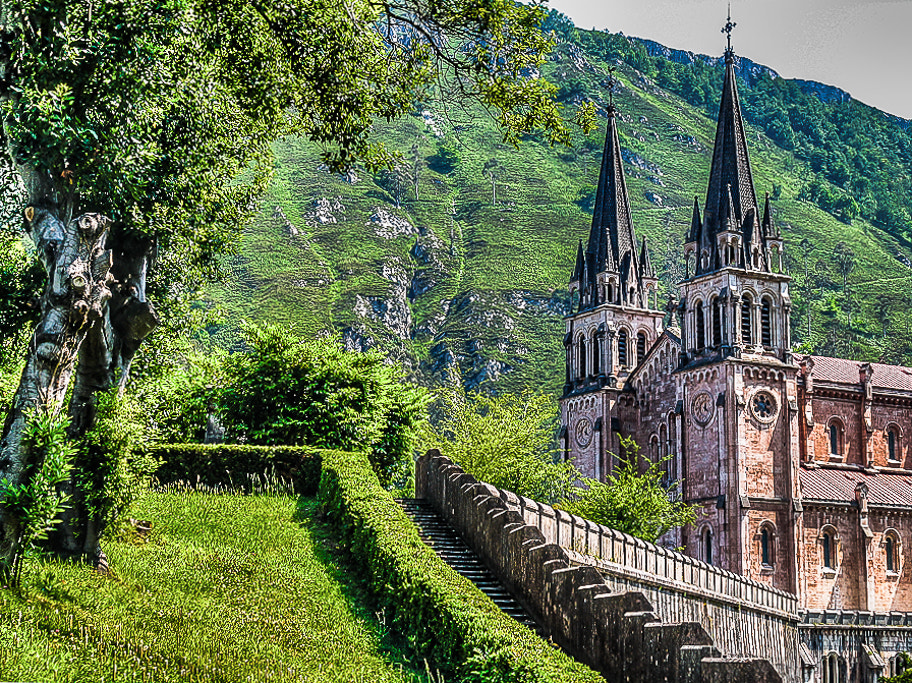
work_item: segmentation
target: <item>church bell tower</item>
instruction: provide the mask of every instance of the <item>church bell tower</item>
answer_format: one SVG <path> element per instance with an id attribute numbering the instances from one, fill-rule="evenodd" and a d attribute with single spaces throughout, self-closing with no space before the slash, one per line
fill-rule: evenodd
<path id="1" fill-rule="evenodd" d="M 786 590 L 796 590 L 796 528 L 798 516 L 792 505 L 799 492 L 794 454 L 797 447 L 797 367 L 791 358 L 789 278 L 782 268 L 783 238 L 772 219 L 768 194 L 761 212 L 755 193 L 736 81 L 735 56 L 731 46 L 731 30 L 734 26 L 730 19 L 722 31 L 728 33 L 724 79 L 707 194 L 702 214 L 695 198 L 691 226 L 685 241 L 686 272 L 678 314 L 682 321 L 681 361 L 677 374 L 678 404 L 683 412 L 682 457 L 683 497 L 703 507 L 701 518 L 684 533 L 688 554 Z M 769 561 L 768 547 L 773 536 L 783 556 L 774 566 Z"/>
<path id="2" fill-rule="evenodd" d="M 581 241 L 578 247 L 575 267 L 569 286 L 573 302 L 571 313 L 565 319 L 565 382 L 561 401 L 561 444 L 567 455 L 586 476 L 603 480 L 611 467 L 610 453 L 618 453 L 618 402 L 626 380 L 662 332 L 663 311 L 657 310 L 657 278 L 650 259 L 646 241 L 638 242 L 634 231 L 617 130 L 617 113 L 612 100 L 608 108 L 607 132 L 590 233 L 585 250 Z"/>

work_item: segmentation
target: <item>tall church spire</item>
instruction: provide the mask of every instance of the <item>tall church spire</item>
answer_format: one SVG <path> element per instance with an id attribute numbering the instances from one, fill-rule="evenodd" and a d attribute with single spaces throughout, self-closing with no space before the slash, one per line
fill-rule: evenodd
<path id="1" fill-rule="evenodd" d="M 734 52 L 731 47 L 731 32 L 735 25 L 729 16 L 723 32 L 727 34 L 728 44 L 725 54 L 725 73 L 708 187 L 701 229 L 695 246 L 697 255 L 696 274 L 709 272 L 725 265 L 753 264 L 755 260 L 747 253 L 738 254 L 734 264 L 720 253 L 718 235 L 723 232 L 737 232 L 741 234 L 740 246 L 747 250 L 760 234 L 760 212 L 754 188 L 734 68 Z"/>
<path id="2" fill-rule="evenodd" d="M 636 240 L 633 227 L 628 193 L 624 174 L 616 122 L 616 109 L 610 104 L 608 111 L 608 122 L 605 145 L 595 201 L 593 218 L 587 250 L 593 257 L 596 272 L 606 272 L 611 265 L 611 270 L 627 269 L 633 266 L 633 273 L 638 271 L 636 260 Z"/>

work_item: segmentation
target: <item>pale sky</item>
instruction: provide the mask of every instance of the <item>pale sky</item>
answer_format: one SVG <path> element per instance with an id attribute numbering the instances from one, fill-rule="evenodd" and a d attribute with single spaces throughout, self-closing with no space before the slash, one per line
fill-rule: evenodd
<path id="1" fill-rule="evenodd" d="M 732 0 L 732 21 L 738 23 L 731 37 L 736 53 L 771 68 L 784 77 L 818 81 L 846 90 L 856 99 L 903 118 L 912 119 L 912 0 Z M 578 27 L 603 29 L 654 40 L 669 47 L 721 57 L 725 47 L 725 37 L 720 31 L 726 20 L 727 2 L 722 0 L 550 0 L 549 5 L 573 19 Z"/>

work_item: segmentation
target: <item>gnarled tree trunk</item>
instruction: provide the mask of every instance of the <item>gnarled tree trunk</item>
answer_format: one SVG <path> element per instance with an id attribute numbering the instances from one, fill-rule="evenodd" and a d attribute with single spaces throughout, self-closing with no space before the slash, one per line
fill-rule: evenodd
<path id="1" fill-rule="evenodd" d="M 33 465 L 23 439 L 28 414 L 32 409 L 60 413 L 68 389 L 72 384 L 70 437 L 83 436 L 94 422 L 96 393 L 127 382 L 130 364 L 141 342 L 159 322 L 154 309 L 145 297 L 146 274 L 153 251 L 151 240 L 110 239 L 110 220 L 98 214 L 85 214 L 64 223 L 55 210 L 30 206 L 25 213 L 27 229 L 36 245 L 49 279 L 41 299 L 42 315 L 29 346 L 29 356 L 0 441 L 0 478 L 5 478 L 14 486 L 19 484 Z M 99 544 L 102 524 L 88 515 L 80 493 L 72 481 L 64 487 L 72 498 L 62 523 L 50 541 L 52 549 L 63 556 L 78 556 L 105 565 Z M 0 558 L 12 558 L 20 524 L 6 512 L 0 518 Z"/>

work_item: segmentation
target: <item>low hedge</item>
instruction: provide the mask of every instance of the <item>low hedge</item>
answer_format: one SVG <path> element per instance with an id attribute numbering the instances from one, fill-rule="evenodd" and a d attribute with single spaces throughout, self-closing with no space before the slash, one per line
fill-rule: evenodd
<path id="1" fill-rule="evenodd" d="M 179 481 L 200 482 L 210 486 L 223 485 L 250 489 L 251 477 L 276 476 L 293 483 L 296 492 L 300 494 L 315 494 L 318 488 L 321 466 L 321 449 L 303 446 L 264 446 L 225 444 L 157 444 L 146 447 L 149 453 L 163 462 L 156 474 L 157 478 L 164 483 Z"/>
<path id="2" fill-rule="evenodd" d="M 406 636 L 417 653 L 428 658 L 439 669 L 461 681 L 544 682 L 554 683 L 605 682 L 601 676 L 553 647 L 504 613 L 472 583 L 445 564 L 420 538 L 416 528 L 390 494 L 381 487 L 364 454 L 324 451 L 319 493 L 327 519 L 337 532 L 340 546 L 350 557 L 376 600 L 376 608 L 391 619 L 393 629 Z"/>

